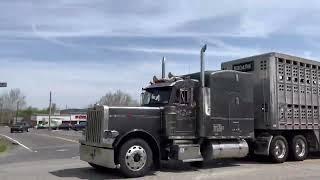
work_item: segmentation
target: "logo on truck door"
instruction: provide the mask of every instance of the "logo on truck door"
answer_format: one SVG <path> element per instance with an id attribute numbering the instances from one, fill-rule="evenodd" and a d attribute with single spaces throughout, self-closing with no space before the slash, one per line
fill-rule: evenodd
<path id="1" fill-rule="evenodd" d="M 220 132 L 224 131 L 224 126 L 221 124 L 213 124 L 213 132 L 216 133 L 222 133 Z"/>
<path id="2" fill-rule="evenodd" d="M 233 69 L 232 67 L 233 70 L 245 72 L 252 71 L 254 70 L 254 62 L 252 61 L 248 62 L 247 62 L 233 65 Z"/>

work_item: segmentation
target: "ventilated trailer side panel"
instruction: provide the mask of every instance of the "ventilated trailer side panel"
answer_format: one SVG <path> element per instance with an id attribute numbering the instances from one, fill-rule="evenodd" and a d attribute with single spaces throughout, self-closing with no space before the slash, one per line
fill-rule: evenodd
<path id="1" fill-rule="evenodd" d="M 292 57 L 284 55 L 279 54 L 275 56 L 274 64 L 275 62 L 277 69 L 276 74 L 277 80 L 276 82 L 277 86 L 276 90 L 277 94 L 276 98 L 278 111 L 278 120 L 279 118 L 278 127 L 280 129 L 319 129 L 319 99 L 320 85 L 319 81 L 320 71 L 320 63 L 296 57 Z"/>

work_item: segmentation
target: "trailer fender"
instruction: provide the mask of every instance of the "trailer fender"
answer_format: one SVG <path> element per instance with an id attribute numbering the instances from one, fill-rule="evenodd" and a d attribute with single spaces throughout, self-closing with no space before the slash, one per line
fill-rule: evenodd
<path id="1" fill-rule="evenodd" d="M 263 155 L 268 156 L 269 154 L 270 145 L 273 137 L 272 135 L 263 135 L 265 136 L 260 136 L 256 138 L 254 145 L 255 146 L 250 148 L 254 148 L 254 154 L 259 155 Z"/>

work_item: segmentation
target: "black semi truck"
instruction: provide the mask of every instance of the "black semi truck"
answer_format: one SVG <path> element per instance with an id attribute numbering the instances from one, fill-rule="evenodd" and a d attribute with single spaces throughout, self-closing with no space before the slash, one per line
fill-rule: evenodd
<path id="1" fill-rule="evenodd" d="M 201 162 L 224 158 L 240 158 L 246 156 L 250 153 L 268 158 L 275 163 L 282 163 L 290 157 L 292 160 L 301 161 L 305 159 L 310 151 L 319 151 L 319 134 L 320 78 L 320 63 L 318 62 L 278 53 L 269 53 L 222 63 L 222 70 L 214 71 L 204 71 L 204 54 L 206 46 L 201 49 L 201 71 L 197 73 L 175 76 L 170 73 L 166 78 L 164 60 L 162 65 L 163 71 L 161 78 L 154 77 L 150 85 L 143 89 L 141 107 L 116 107 L 101 105 L 96 105 L 88 110 L 87 127 L 83 137 L 80 141 L 80 158 L 94 167 L 118 168 L 126 177 L 136 177 L 145 175 L 151 168 L 160 166 L 160 161 L 171 160 L 186 162 Z"/>

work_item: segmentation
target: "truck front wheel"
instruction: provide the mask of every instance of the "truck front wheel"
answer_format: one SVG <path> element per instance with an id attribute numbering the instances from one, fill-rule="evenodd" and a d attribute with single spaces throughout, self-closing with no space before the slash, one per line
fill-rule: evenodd
<path id="1" fill-rule="evenodd" d="M 120 148 L 119 155 L 118 159 L 120 164 L 120 171 L 127 177 L 139 177 L 143 176 L 148 173 L 153 163 L 153 157 L 152 151 L 147 142 L 141 139 L 135 138 L 137 139 L 131 139 L 124 143 Z"/>
<path id="2" fill-rule="evenodd" d="M 305 137 L 301 135 L 297 135 L 296 137 L 295 135 L 290 144 L 291 151 L 291 155 L 293 159 L 293 160 L 298 161 L 302 161 L 307 158 L 308 152 L 308 145 Z"/>
<path id="3" fill-rule="evenodd" d="M 272 161 L 276 163 L 282 163 L 286 161 L 288 156 L 288 143 L 286 139 L 282 136 L 281 135 L 273 137 L 273 138 L 270 145 L 269 154 Z"/>

